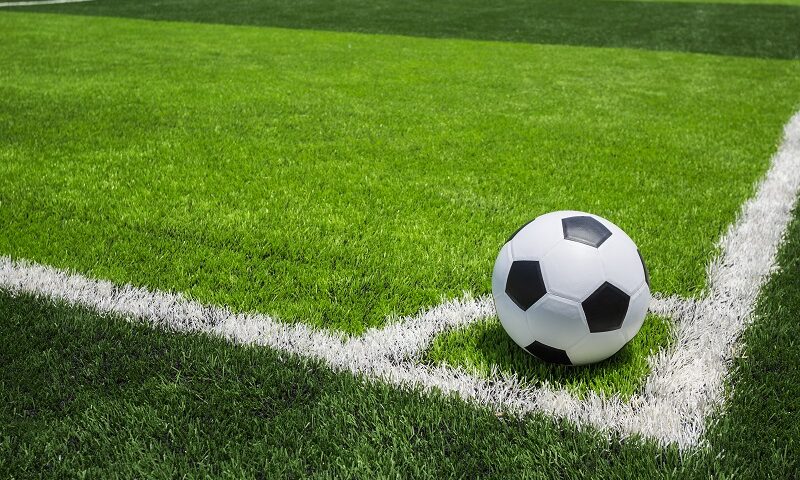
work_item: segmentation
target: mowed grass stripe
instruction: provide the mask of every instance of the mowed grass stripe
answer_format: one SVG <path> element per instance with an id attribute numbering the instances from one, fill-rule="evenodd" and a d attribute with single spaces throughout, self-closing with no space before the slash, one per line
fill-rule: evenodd
<path id="1" fill-rule="evenodd" d="M 704 288 L 704 267 L 714 252 L 714 244 L 765 169 L 783 124 L 799 103 L 800 63 L 724 58 L 695 55 L 409 38 L 6 13 L 0 15 L 5 44 L 0 56 L 0 203 L 0 252 L 114 281 L 183 292 L 196 299 L 358 333 L 394 314 L 408 314 L 464 292 L 488 294 L 491 265 L 502 242 L 518 225 L 543 212 L 569 208 L 591 211 L 617 222 L 638 242 L 651 269 L 654 291 L 693 295 Z"/>
<path id="2" fill-rule="evenodd" d="M 461 38 L 534 43 L 632 48 L 665 51 L 682 51 L 741 56 L 800 59 L 800 0 L 655 1 L 559 0 L 382 0 L 180 0 L 115 0 L 73 5 L 27 7 L 29 11 L 44 11 L 71 14 L 130 17 L 157 20 L 187 21 L 418 36 L 440 38 Z"/>

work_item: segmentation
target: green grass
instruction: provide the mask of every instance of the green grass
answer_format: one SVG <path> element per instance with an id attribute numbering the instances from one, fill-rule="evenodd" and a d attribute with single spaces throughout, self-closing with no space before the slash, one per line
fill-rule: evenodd
<path id="1" fill-rule="evenodd" d="M 265 348 L 233 346 L 212 338 L 168 333 L 28 297 L 13 299 L 0 291 L 0 358 L 4 364 L 0 377 L 0 477 L 141 477 L 210 476 L 232 478 L 421 476 L 425 477 L 468 476 L 526 471 L 551 456 L 559 462 L 586 462 L 587 471 L 607 471 L 606 457 L 619 448 L 596 433 L 579 434 L 574 427 L 539 417 L 523 422 L 502 418 L 454 399 L 400 392 L 384 385 L 369 385 L 349 374 L 336 374 L 316 363 L 281 355 Z M 555 469 L 565 466 L 546 462 L 540 468 Z M 655 456 L 675 459 L 675 452 Z M 570 454 L 571 445 L 582 449 Z"/>
<path id="2" fill-rule="evenodd" d="M 0 253 L 76 270 L 112 281 L 180 291 L 200 300 L 356 333 L 392 314 L 409 314 L 465 292 L 488 294 L 491 267 L 500 245 L 520 224 L 541 213 L 565 208 L 593 211 L 619 224 L 638 242 L 651 269 L 654 290 L 693 296 L 705 286 L 704 266 L 715 251 L 713 246 L 765 169 L 785 122 L 800 102 L 800 62 L 638 51 L 410 38 L 2 12 L 0 66 Z"/>
<path id="3" fill-rule="evenodd" d="M 800 6 L 800 1 L 796 0 L 636 0 L 634 1 L 649 2 L 684 3 L 709 4 L 751 5 L 749 6 L 763 5 L 771 5 Z M 608 1 L 612 2 L 617 1 L 629 1 L 627 0 L 597 0 L 600 1 Z"/>
<path id="4" fill-rule="evenodd" d="M 711 448 L 685 453 L 635 440 L 606 439 L 601 433 L 536 415 L 520 421 L 440 395 L 398 391 L 382 384 L 370 384 L 349 374 L 337 374 L 314 362 L 284 356 L 265 348 L 234 346 L 210 337 L 170 333 L 25 296 L 13 298 L 0 291 L 0 477 L 96 477 L 111 478 L 195 476 L 276 478 L 281 477 L 390 477 L 669 478 L 793 478 L 800 467 L 800 424 L 795 419 L 800 410 L 800 343 L 796 339 L 800 301 L 800 222 L 796 218 L 778 260 L 781 267 L 765 288 L 758 305 L 756 322 L 745 332 L 743 354 L 735 360 L 730 393 L 723 414 L 713 419 L 707 438 Z"/>
<path id="5" fill-rule="evenodd" d="M 637 0 L 635 1 L 650 2 L 684 3 L 713 4 L 749 5 L 753 6 L 758 5 L 776 5 L 796 6 L 800 5 L 800 1 L 796 0 Z M 629 1 L 627 0 L 599 0 L 602 1 Z"/>
<path id="6" fill-rule="evenodd" d="M 26 7 L 30 11 L 56 12 L 85 15 L 121 16 L 150 19 L 257 25 L 309 29 L 540 43 L 698 52 L 745 56 L 800 59 L 800 2 L 796 0 L 781 0 L 782 5 L 772 5 L 762 0 L 732 4 L 714 2 L 657 2 L 574 0 L 508 0 L 487 2 L 480 0 L 298 0 L 101 0 L 82 4 Z"/>
<path id="7" fill-rule="evenodd" d="M 561 208 L 589 210 L 617 222 L 638 242 L 651 269 L 654 291 L 696 296 L 705 286 L 704 269 L 714 245 L 766 167 L 784 123 L 800 104 L 800 61 L 800 37 L 798 0 L 740 2 L 508 1 L 497 4 L 467 0 L 422 1 L 114 0 L 0 12 L 0 254 L 30 259 L 109 280 L 183 292 L 195 299 L 355 333 L 462 293 L 487 294 L 493 257 L 508 234 L 534 215 Z M 0 478 L 51 477 L 403 477 L 792 478 L 800 468 L 800 344 L 796 340 L 800 304 L 800 222 L 796 219 L 779 259 L 781 267 L 764 290 L 741 357 L 736 359 L 726 410 L 710 423 L 710 449 L 683 454 L 634 440 L 607 439 L 602 433 L 536 415 L 520 421 L 434 393 L 404 392 L 262 348 L 234 346 L 206 336 L 177 335 L 44 300 L 0 294 Z M 647 372 L 646 355 L 670 342 L 668 322 L 651 316 L 633 342 L 608 362 L 585 368 L 548 367 L 523 353 L 492 320 L 438 337 L 424 360 L 449 363 L 486 376 L 493 367 L 535 386 L 547 381 L 582 395 L 589 391 L 630 397 Z M 135 18 L 307 29 L 312 31 L 142 21 Z M 333 32 L 399 34 L 423 38 Z M 39 11 L 95 16 L 54 16 Z"/>
<path id="8" fill-rule="evenodd" d="M 564 387 L 581 397 L 590 391 L 607 395 L 617 394 L 626 400 L 641 387 L 641 382 L 649 372 L 647 358 L 650 354 L 668 346 L 671 341 L 671 325 L 669 320 L 649 314 L 637 336 L 615 355 L 606 361 L 584 367 L 571 367 L 545 363 L 528 354 L 511 340 L 495 317 L 463 329 L 438 336 L 424 358 L 429 363 L 445 363 L 484 377 L 497 373 L 508 375 L 516 374 L 526 385 L 539 386 L 545 383 L 558 387 Z"/>
<path id="9" fill-rule="evenodd" d="M 779 269 L 762 290 L 753 324 L 746 332 L 743 339 L 745 347 L 733 364 L 733 379 L 725 411 L 709 434 L 709 441 L 720 451 L 725 451 L 725 458 L 717 458 L 713 464 L 723 466 L 727 463 L 737 465 L 737 476 L 755 478 L 766 474 L 779 478 L 794 478 L 800 470 L 800 422 L 796 422 L 800 409 L 800 344 L 796 335 L 800 327 L 800 243 L 800 208 L 796 208 L 793 222 L 788 231 L 787 239 L 778 256 Z"/>

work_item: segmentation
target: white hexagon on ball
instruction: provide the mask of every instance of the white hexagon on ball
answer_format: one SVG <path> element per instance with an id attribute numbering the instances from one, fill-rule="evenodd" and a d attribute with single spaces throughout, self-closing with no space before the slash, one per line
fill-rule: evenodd
<path id="1" fill-rule="evenodd" d="M 559 211 L 538 217 L 524 226 L 509 239 L 498 255 L 492 277 L 492 289 L 498 316 L 505 330 L 515 342 L 529 353 L 545 361 L 573 365 L 579 365 L 601 361 L 613 355 L 637 334 L 643 323 L 650 300 L 649 279 L 644 262 L 634 242 L 616 225 L 598 216 L 576 211 Z"/>

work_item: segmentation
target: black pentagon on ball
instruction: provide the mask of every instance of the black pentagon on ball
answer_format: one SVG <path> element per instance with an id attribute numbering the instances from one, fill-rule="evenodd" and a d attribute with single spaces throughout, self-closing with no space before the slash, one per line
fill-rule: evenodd
<path id="1" fill-rule="evenodd" d="M 621 327 L 628 309 L 630 298 L 627 294 L 607 281 L 581 303 L 585 314 L 590 332 L 595 333 L 617 330 Z"/>
<path id="2" fill-rule="evenodd" d="M 526 350 L 541 360 L 551 363 L 567 365 L 572 365 L 572 363 L 564 350 L 563 350 L 546 345 L 535 340 L 533 343 L 525 347 Z"/>
<path id="3" fill-rule="evenodd" d="M 530 261 L 522 260 L 513 262 L 509 271 L 506 283 L 505 292 L 514 302 L 518 306 L 523 310 L 527 310 L 541 298 L 546 294 L 546 290 L 540 267 L 539 262 L 535 261 Z"/>
<path id="4" fill-rule="evenodd" d="M 597 220 L 589 216 L 574 216 L 562 219 L 563 234 L 565 239 L 568 240 L 582 243 L 596 248 L 601 246 L 611 235 L 611 231 Z"/>

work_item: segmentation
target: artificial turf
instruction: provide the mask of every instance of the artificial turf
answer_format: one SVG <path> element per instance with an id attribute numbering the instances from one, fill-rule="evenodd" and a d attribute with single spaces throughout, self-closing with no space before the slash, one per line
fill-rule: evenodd
<path id="1" fill-rule="evenodd" d="M 653 1 L 557 0 L 274 0 L 99 0 L 80 4 L 25 6 L 19 10 L 201 22 L 255 25 L 307 29 L 503 41 L 696 52 L 743 56 L 800 59 L 800 0 Z"/>
<path id="2" fill-rule="evenodd" d="M 654 291 L 692 296 L 704 288 L 704 266 L 714 253 L 714 244 L 766 168 L 785 122 L 800 103 L 800 62 L 689 54 L 401 37 L 5 12 L 0 15 L 3 44 L 0 56 L 0 252 L 115 281 L 183 292 L 202 301 L 274 314 L 277 318 L 358 333 L 392 315 L 410 314 L 448 297 L 489 293 L 491 265 L 502 241 L 522 223 L 546 211 L 570 208 L 601 214 L 620 225 L 638 243 L 651 270 Z"/>
<path id="3" fill-rule="evenodd" d="M 199 476 L 226 478 L 326 477 L 347 478 L 379 477 L 622 478 L 794 478 L 800 466 L 800 400 L 800 344 L 796 339 L 800 301 L 800 222 L 796 216 L 778 259 L 780 267 L 762 292 L 754 324 L 745 332 L 742 354 L 735 359 L 725 407 L 709 420 L 708 447 L 679 453 L 674 447 L 662 448 L 637 438 L 625 440 L 535 414 L 522 420 L 434 393 L 404 392 L 343 373 L 336 373 L 315 362 L 286 356 L 265 348 L 235 346 L 204 335 L 174 334 L 28 296 L 12 297 L 0 291 L 0 458 L 0 477 L 86 477 L 113 478 Z"/>
<path id="4" fill-rule="evenodd" d="M 703 268 L 718 237 L 763 171 L 785 120 L 798 105 L 798 63 L 677 54 L 391 37 L 11 14 L 0 13 L 0 254 L 27 258 L 118 281 L 182 291 L 195 298 L 355 333 L 461 292 L 486 293 L 493 255 L 508 234 L 533 215 L 557 208 L 582 208 L 607 216 L 628 230 L 646 253 L 656 291 L 692 295 L 704 288 Z M 779 260 L 782 267 L 765 289 L 741 358 L 736 359 L 730 398 L 709 431 L 710 450 L 683 453 L 634 440 L 621 441 L 537 415 L 521 421 L 435 394 L 400 391 L 261 348 L 237 347 L 203 336 L 175 335 L 35 298 L 0 296 L 0 477 L 134 477 L 447 476 L 640 478 L 645 477 L 792 478 L 800 466 L 797 318 L 800 301 L 800 225 L 796 220 Z M 645 2 L 336 2 L 188 2 L 104 2 L 35 8 L 84 14 L 576 45 L 611 46 L 780 58 L 799 57 L 798 7 L 768 5 L 649 5 Z M 533 384 L 548 380 L 581 394 L 589 390 L 628 397 L 646 372 L 646 353 L 669 342 L 668 323 L 651 317 L 633 343 L 611 361 L 586 369 L 549 368 L 522 353 L 492 320 L 439 337 L 427 357 L 487 374 L 493 366 Z"/>
<path id="5" fill-rule="evenodd" d="M 580 398 L 592 391 L 608 396 L 617 395 L 624 400 L 639 390 L 646 375 L 650 372 L 648 357 L 659 350 L 670 346 L 672 338 L 671 321 L 651 314 L 646 319 L 637 335 L 617 353 L 606 361 L 583 367 L 574 367 L 550 364 L 540 361 L 522 349 L 509 337 L 496 317 L 438 336 L 425 356 L 423 360 L 434 365 L 442 363 L 461 368 L 471 373 L 487 378 L 497 375 L 507 376 L 515 375 L 527 386 L 539 386 L 546 383 L 552 386 L 564 387 Z"/>

